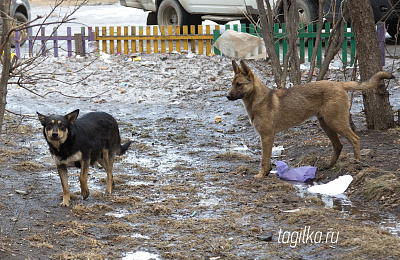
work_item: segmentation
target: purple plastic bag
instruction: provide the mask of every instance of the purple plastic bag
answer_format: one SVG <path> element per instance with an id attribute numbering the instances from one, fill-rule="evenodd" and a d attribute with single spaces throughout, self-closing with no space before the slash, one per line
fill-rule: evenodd
<path id="1" fill-rule="evenodd" d="M 304 166 L 299 168 L 289 169 L 288 165 L 285 163 L 281 161 L 277 161 L 276 164 L 277 169 L 277 173 L 276 173 L 279 177 L 281 179 L 293 181 L 298 181 L 303 182 L 314 179 L 317 167 Z"/>

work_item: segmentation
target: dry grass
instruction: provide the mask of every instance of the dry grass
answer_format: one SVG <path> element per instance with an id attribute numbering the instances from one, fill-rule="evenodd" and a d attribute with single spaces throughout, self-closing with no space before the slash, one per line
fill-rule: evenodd
<path id="1" fill-rule="evenodd" d="M 29 241 L 35 241 L 37 242 L 44 241 L 44 240 L 40 234 L 33 234 L 35 235 L 28 236 L 26 239 Z"/>
<path id="2" fill-rule="evenodd" d="M 72 211 L 75 215 L 84 216 L 82 215 L 89 216 L 93 213 L 108 212 L 113 211 L 113 208 L 107 205 L 103 204 L 95 204 L 92 206 L 87 206 L 83 204 L 78 204 L 74 206 L 73 205 Z"/>
<path id="3" fill-rule="evenodd" d="M 123 204 L 127 204 L 134 205 L 139 203 L 142 202 L 142 199 L 138 197 L 132 196 L 123 196 L 119 197 L 115 197 L 113 200 L 113 203 Z"/>
<path id="4" fill-rule="evenodd" d="M 133 228 L 128 224 L 124 222 L 120 221 L 115 221 L 105 226 L 112 232 L 123 233 L 129 233 L 133 231 Z"/>
<path id="5" fill-rule="evenodd" d="M 226 152 L 227 153 L 216 155 L 215 157 L 216 159 L 226 161 L 250 161 L 254 159 L 252 156 L 250 156 L 238 153 Z"/>
<path id="6" fill-rule="evenodd" d="M 103 253 L 99 252 L 87 252 L 79 253 L 67 252 L 63 252 L 65 253 L 53 255 L 54 258 L 57 259 L 65 260 L 70 259 L 91 259 L 96 260 L 105 259 L 105 255 Z"/>
<path id="7" fill-rule="evenodd" d="M 64 238 L 71 238 L 76 237 L 74 238 L 82 236 L 79 232 L 79 230 L 77 229 L 68 228 L 68 229 L 62 231 L 57 233 L 58 236 L 59 234 L 59 237 Z"/>
<path id="8" fill-rule="evenodd" d="M 43 248 L 52 249 L 54 248 L 54 245 L 50 244 L 47 242 L 44 242 L 40 243 L 31 243 L 31 246 L 39 248 Z"/>
<path id="9" fill-rule="evenodd" d="M 247 175 L 254 175 L 258 174 L 258 170 L 254 168 L 250 167 L 247 165 L 241 165 L 234 171 L 230 173 L 232 173 L 238 175 L 246 176 Z"/>
<path id="10" fill-rule="evenodd" d="M 339 257 L 336 259 L 365 259 L 365 255 L 370 259 L 381 259 L 386 258 L 382 256 L 388 256 L 390 255 L 392 259 L 400 259 L 400 251 L 398 248 L 400 242 L 399 238 L 392 235 L 389 232 L 366 226 L 348 225 L 342 227 L 340 233 L 341 231 L 339 238 L 344 238 L 344 241 L 340 241 L 341 245 L 350 248 L 356 248 L 358 249 L 353 251 Z"/>
<path id="11" fill-rule="evenodd" d="M 172 169 L 172 170 L 182 172 L 187 171 L 191 171 L 196 169 L 193 167 L 189 167 L 185 164 L 179 164 L 175 165 Z"/>
<path id="12" fill-rule="evenodd" d="M 304 199 L 306 203 L 309 203 L 315 205 L 321 206 L 325 206 L 326 203 L 319 198 L 314 196 L 308 196 Z"/>
<path id="13" fill-rule="evenodd" d="M 362 189 L 360 193 L 367 201 L 373 202 L 377 201 L 381 201 L 385 204 L 398 204 L 400 200 L 399 199 L 398 194 L 400 194 L 400 182 L 396 175 L 392 174 L 386 174 L 376 178 L 367 178 L 362 186 Z"/>
<path id="14" fill-rule="evenodd" d="M 17 164 L 13 167 L 15 170 L 20 171 L 27 171 L 34 172 L 39 170 L 43 168 L 44 167 L 40 164 L 30 161 L 24 161 L 24 162 Z"/>
<path id="15" fill-rule="evenodd" d="M 298 225 L 301 224 L 305 224 L 318 227 L 318 226 L 322 226 L 327 223 L 329 223 L 329 215 L 326 209 L 314 208 L 305 208 L 295 212 L 290 212 L 279 215 L 276 218 L 277 221 L 284 221 L 289 224 L 294 224 Z"/>
<path id="16" fill-rule="evenodd" d="M 287 192 L 291 191 L 295 191 L 295 189 L 292 184 L 289 183 L 284 181 L 278 181 L 280 182 L 268 184 L 263 186 L 262 187 L 261 189 L 265 191 L 283 191 Z"/>
<path id="17" fill-rule="evenodd" d="M 156 204 L 154 205 L 148 209 L 149 212 L 156 216 L 162 215 L 166 215 L 170 214 L 172 210 L 171 209 L 170 207 L 160 204 Z"/>
<path id="18" fill-rule="evenodd" d="M 9 158 L 18 156 L 28 154 L 29 152 L 29 150 L 24 148 L 23 149 L 15 150 L 0 148 L 0 156 L 3 158 Z"/>

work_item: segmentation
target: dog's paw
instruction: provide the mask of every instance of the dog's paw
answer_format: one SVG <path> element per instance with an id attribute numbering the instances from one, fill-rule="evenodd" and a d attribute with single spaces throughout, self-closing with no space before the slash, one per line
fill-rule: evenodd
<path id="1" fill-rule="evenodd" d="M 107 187 L 106 190 L 106 191 L 107 194 L 111 194 L 112 192 L 112 188 L 111 187 Z"/>
<path id="2" fill-rule="evenodd" d="M 62 207 L 69 207 L 70 205 L 70 196 L 68 195 L 63 195 L 63 200 L 61 204 L 59 205 Z"/>
<path id="3" fill-rule="evenodd" d="M 258 174 L 253 176 L 256 178 L 264 178 L 264 175 L 260 174 Z"/>
<path id="4" fill-rule="evenodd" d="M 269 172 L 265 173 L 261 173 L 261 172 L 258 174 L 253 176 L 256 178 L 263 178 L 269 175 Z"/>
<path id="5" fill-rule="evenodd" d="M 253 177 L 258 178 L 263 178 L 270 174 L 270 170 L 264 171 L 266 170 L 261 169 L 258 174 Z"/>
<path id="6" fill-rule="evenodd" d="M 70 202 L 68 201 L 64 201 L 59 205 L 62 207 L 69 207 L 70 206 Z"/>
<path id="7" fill-rule="evenodd" d="M 356 164 L 360 164 L 361 162 L 361 160 L 356 158 L 351 158 L 350 161 L 351 163 Z"/>
<path id="8" fill-rule="evenodd" d="M 88 198 L 90 193 L 89 190 L 81 190 L 81 194 L 84 200 Z"/>

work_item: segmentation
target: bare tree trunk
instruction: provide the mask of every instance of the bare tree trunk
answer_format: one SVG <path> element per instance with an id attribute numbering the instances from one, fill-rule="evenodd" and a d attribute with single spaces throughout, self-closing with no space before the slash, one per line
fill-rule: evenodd
<path id="1" fill-rule="evenodd" d="M 2 72 L 0 82 L 0 133 L 1 135 L 6 103 L 7 88 L 9 77 L 10 68 L 11 54 L 11 46 L 10 42 L 7 42 L 4 47 L 3 62 Z M 9 31 L 9 18 L 8 16 L 10 8 L 10 1 L 1 1 L 0 5 L 0 9 L 1 15 L 3 22 L 2 29 L 2 36 L 0 44 L 1 46 L 7 39 L 7 35 Z"/>
<path id="2" fill-rule="evenodd" d="M 261 23 L 261 30 L 266 49 L 269 59 L 270 57 L 272 67 L 272 71 L 274 75 L 276 84 L 279 89 L 285 85 L 281 86 L 282 78 L 282 71 L 280 62 L 277 53 L 275 49 L 274 36 L 273 23 L 274 25 L 273 13 L 269 1 L 266 1 L 267 7 L 267 12 L 265 11 L 264 0 L 257 0 L 257 6 Z"/>
<path id="3" fill-rule="evenodd" d="M 321 80 L 325 77 L 326 73 L 329 69 L 329 65 L 330 63 L 341 48 L 344 41 L 344 27 L 345 23 L 343 17 L 340 17 L 331 32 L 328 41 L 325 53 L 324 61 L 323 62 L 319 73 L 317 77 L 317 81 Z"/>
<path id="4" fill-rule="evenodd" d="M 319 47 L 320 41 L 321 43 L 321 38 L 323 26 L 323 8 L 325 1 L 326 0 L 319 0 L 318 22 L 318 27 L 315 45 L 313 49 L 313 52 L 310 63 L 310 71 L 307 80 L 308 83 L 312 81 L 312 79 L 315 67 L 315 61 L 317 56 L 317 52 Z"/>
<path id="5" fill-rule="evenodd" d="M 374 74 L 382 69 L 377 34 L 372 9 L 369 0 L 352 0 L 347 2 L 353 26 L 360 70 L 361 80 L 364 81 L 369 79 Z M 367 125 L 368 129 L 381 130 L 387 130 L 387 129 L 395 126 L 393 112 L 389 100 L 389 94 L 383 82 L 374 90 L 363 92 L 363 101 L 365 110 Z"/>
<path id="6" fill-rule="evenodd" d="M 290 5 L 289 5 L 287 0 L 283 0 L 284 12 L 284 19 L 286 26 L 288 50 L 284 58 L 283 65 L 283 77 L 281 85 L 285 85 L 286 78 L 286 74 L 288 70 L 288 67 L 290 67 L 289 73 L 291 81 L 294 85 L 299 85 L 301 82 L 300 64 L 300 60 L 297 49 L 298 29 L 299 22 L 299 18 L 296 0 L 291 0 Z"/>
<path id="7" fill-rule="evenodd" d="M 261 30 L 267 53 L 271 61 L 272 69 L 275 79 L 278 88 L 285 88 L 288 69 L 290 66 L 290 74 L 291 80 L 294 85 L 300 84 L 301 75 L 300 70 L 300 63 L 297 50 L 297 44 L 296 44 L 298 33 L 299 16 L 296 1 L 292 0 L 289 6 L 288 0 L 283 0 L 284 16 L 288 38 L 287 37 L 288 47 L 288 51 L 284 58 L 283 69 L 276 51 L 275 49 L 274 34 L 273 26 L 274 22 L 273 12 L 270 5 L 269 1 L 265 1 L 267 8 L 267 12 L 265 9 L 264 0 L 257 0 L 257 6 L 261 23 Z"/>

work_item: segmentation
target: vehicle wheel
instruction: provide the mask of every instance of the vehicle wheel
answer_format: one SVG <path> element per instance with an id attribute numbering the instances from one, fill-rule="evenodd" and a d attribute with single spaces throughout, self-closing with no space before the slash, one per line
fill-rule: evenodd
<path id="1" fill-rule="evenodd" d="M 157 25 L 157 13 L 155 12 L 149 12 L 147 18 L 147 25 Z"/>
<path id="2" fill-rule="evenodd" d="M 162 1 L 158 9 L 157 16 L 158 24 L 162 26 L 170 26 L 168 25 L 179 26 L 186 25 L 188 20 L 188 14 L 179 3 L 175 0 L 166 0 Z"/>
<path id="3" fill-rule="evenodd" d="M 299 23 L 303 23 L 305 26 L 312 23 L 314 21 L 315 21 L 318 16 L 318 1 L 306 0 L 297 0 L 297 3 L 299 15 Z"/>
<path id="4" fill-rule="evenodd" d="M 16 22 L 16 25 L 20 25 L 27 22 L 28 21 L 27 17 L 23 14 L 19 12 L 15 12 L 13 19 L 14 17 L 14 19 L 11 25 L 12 27 Z M 27 29 L 20 31 L 21 40 L 20 42 L 20 46 L 22 46 L 25 42 L 28 35 L 28 33 Z M 15 47 L 15 41 L 11 41 L 12 47 Z M 14 34 L 10 37 L 14 37 L 16 35 Z"/>

